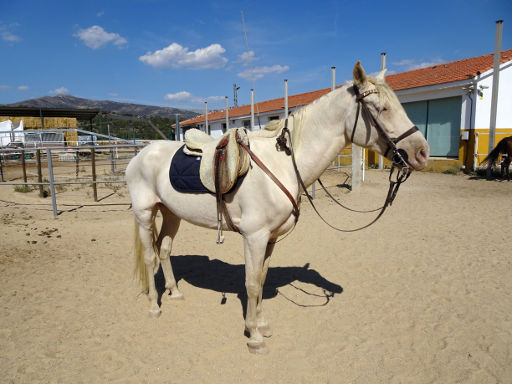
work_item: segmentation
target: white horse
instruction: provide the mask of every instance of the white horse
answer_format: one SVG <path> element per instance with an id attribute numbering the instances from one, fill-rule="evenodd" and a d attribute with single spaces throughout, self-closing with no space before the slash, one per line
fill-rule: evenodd
<path id="1" fill-rule="evenodd" d="M 401 137 L 413 126 L 396 96 L 384 80 L 384 71 L 375 77 L 368 77 L 358 61 L 353 70 L 353 81 L 325 95 L 291 115 L 288 120 L 297 166 L 306 186 L 311 185 L 324 171 L 340 151 L 351 142 L 382 154 L 389 152 L 389 137 Z M 216 197 L 212 194 L 184 194 L 173 189 L 169 181 L 169 168 L 174 155 L 183 143 L 170 141 L 155 141 L 143 149 L 129 164 L 126 171 L 126 178 L 136 221 L 136 248 L 139 275 L 148 293 L 151 316 L 158 317 L 160 313 L 154 275 L 161 264 L 165 278 L 165 289 L 170 292 L 170 298 L 179 299 L 184 297 L 177 287 L 170 261 L 171 250 L 181 219 L 202 227 L 217 228 Z M 263 354 L 267 351 L 264 338 L 271 336 L 271 329 L 262 312 L 262 292 L 276 238 L 291 230 L 296 223 L 291 201 L 260 167 L 253 163 L 243 182 L 226 196 L 226 206 L 233 223 L 239 230 L 244 242 L 245 282 L 247 293 L 247 308 L 245 326 L 250 335 L 247 344 L 250 352 Z M 283 151 L 277 151 L 275 137 L 283 130 L 284 120 L 272 124 L 273 131 L 266 130 L 249 134 L 250 147 L 286 188 L 298 203 L 302 192 L 290 157 Z M 430 148 L 420 132 L 416 131 L 403 138 L 397 145 L 410 167 L 419 171 L 426 165 Z M 159 234 L 155 227 L 155 217 L 159 209 L 164 220 Z M 357 104 L 363 96 L 366 110 L 373 118 L 362 113 Z M 223 221 L 223 229 L 229 230 L 228 225 Z"/>

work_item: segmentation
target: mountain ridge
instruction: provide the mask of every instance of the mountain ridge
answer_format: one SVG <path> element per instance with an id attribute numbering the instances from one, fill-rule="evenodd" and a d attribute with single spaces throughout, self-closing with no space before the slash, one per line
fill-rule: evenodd
<path id="1" fill-rule="evenodd" d="M 196 111 L 170 107 L 164 107 L 141 104 L 119 102 L 107 100 L 96 100 L 81 98 L 70 95 L 58 95 L 56 96 L 45 96 L 38 98 L 29 99 L 22 101 L 5 105 L 9 107 L 55 108 L 82 109 L 97 109 L 103 112 L 114 113 L 121 115 L 144 116 L 149 117 L 154 116 L 174 118 L 177 113 L 180 115 L 180 120 L 191 118 L 200 115 Z"/>

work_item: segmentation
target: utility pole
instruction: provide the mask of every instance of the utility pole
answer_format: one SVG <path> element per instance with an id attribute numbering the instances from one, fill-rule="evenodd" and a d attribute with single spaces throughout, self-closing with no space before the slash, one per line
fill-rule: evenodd
<path id="1" fill-rule="evenodd" d="M 239 86 L 238 88 L 236 83 L 234 84 L 233 85 L 234 101 L 234 107 L 237 107 L 238 105 L 238 100 L 237 93 L 240 88 Z"/>

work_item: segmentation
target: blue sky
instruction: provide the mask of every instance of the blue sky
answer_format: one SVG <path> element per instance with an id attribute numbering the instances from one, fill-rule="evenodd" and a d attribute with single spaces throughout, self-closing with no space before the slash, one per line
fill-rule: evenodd
<path id="1" fill-rule="evenodd" d="M 356 60 L 360 60 L 369 74 L 380 70 L 380 52 L 386 52 L 388 73 L 397 73 L 425 66 L 476 56 L 493 52 L 496 20 L 504 19 L 502 49 L 512 49 L 512 0 L 348 1 L 319 0 L 315 1 L 246 1 L 242 0 L 192 1 L 127 0 L 123 1 L 50 1 L 0 0 L 0 105 L 32 98 L 62 93 L 87 98 L 196 109 L 203 109 L 206 100 L 210 109 L 224 108 L 224 95 L 233 103 L 233 83 L 238 84 L 239 105 L 250 103 L 250 89 L 254 87 L 256 102 L 283 96 L 283 80 L 288 79 L 289 95 L 330 87 L 332 65 L 337 67 L 336 79 L 339 84 L 351 78 L 352 68 Z M 242 13 L 245 21 L 247 41 L 244 37 Z"/>

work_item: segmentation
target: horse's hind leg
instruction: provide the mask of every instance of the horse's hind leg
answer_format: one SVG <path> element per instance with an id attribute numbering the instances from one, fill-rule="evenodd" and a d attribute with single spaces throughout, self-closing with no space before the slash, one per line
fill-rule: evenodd
<path id="1" fill-rule="evenodd" d="M 502 175 L 502 180 L 504 176 L 504 174 L 506 174 L 508 182 L 509 180 L 510 182 L 510 173 L 509 168 L 512 161 L 512 160 L 508 155 L 503 161 L 501 165 L 502 167 L 501 173 Z"/>
<path id="2" fill-rule="evenodd" d="M 143 259 L 146 269 L 148 285 L 148 297 L 150 301 L 150 306 L 149 313 L 151 317 L 158 317 L 161 313 L 160 307 L 158 305 L 158 294 L 156 290 L 154 274 L 158 265 L 158 261 L 156 256 L 154 238 L 154 221 L 156 213 L 156 209 L 148 210 L 140 210 L 135 212 L 139 225 L 139 234 L 140 240 L 143 246 Z"/>
<path id="3" fill-rule="evenodd" d="M 157 243 L 160 244 L 160 262 L 165 278 L 165 285 L 166 291 L 162 297 L 167 297 L 167 291 L 170 292 L 170 299 L 183 299 L 183 293 L 179 291 L 176 282 L 170 260 L 170 256 L 172 248 L 172 244 L 179 227 L 181 219 L 175 215 L 162 205 L 160 208 L 163 218 L 162 226 Z"/>

